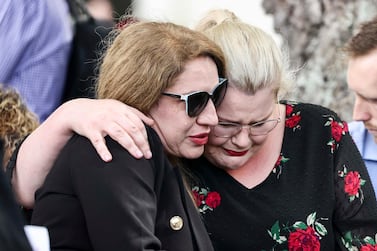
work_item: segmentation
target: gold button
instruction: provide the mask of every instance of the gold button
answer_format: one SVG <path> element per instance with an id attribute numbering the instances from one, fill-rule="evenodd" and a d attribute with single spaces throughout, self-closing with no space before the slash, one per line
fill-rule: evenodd
<path id="1" fill-rule="evenodd" d="M 170 220 L 170 226 L 172 229 L 177 231 L 182 229 L 183 225 L 183 219 L 179 216 L 173 216 Z"/>

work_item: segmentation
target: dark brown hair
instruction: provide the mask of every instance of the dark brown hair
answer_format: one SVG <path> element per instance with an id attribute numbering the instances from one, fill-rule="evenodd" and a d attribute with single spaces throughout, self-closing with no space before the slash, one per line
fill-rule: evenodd
<path id="1" fill-rule="evenodd" d="M 355 57 L 363 56 L 369 53 L 373 50 L 377 49 L 377 17 L 376 17 L 370 21 L 361 24 L 360 28 L 356 34 L 347 42 L 344 48 L 344 50 L 348 55 L 348 56 L 352 58 Z"/>

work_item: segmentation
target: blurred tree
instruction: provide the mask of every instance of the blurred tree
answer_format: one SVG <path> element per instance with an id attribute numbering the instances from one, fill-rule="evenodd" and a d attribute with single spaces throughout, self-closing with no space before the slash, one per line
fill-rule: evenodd
<path id="1" fill-rule="evenodd" d="M 290 0 L 263 0 L 262 5 L 266 12 L 273 15 L 274 19 L 274 29 L 284 37 L 284 44 L 289 50 L 292 64 L 301 69 L 298 73 L 297 78 L 298 88 L 293 96 L 294 99 L 324 105 L 334 110 L 340 114 L 344 120 L 350 121 L 352 117 L 353 96 L 347 91 L 345 62 L 341 49 L 347 40 L 355 33 L 356 29 L 361 22 L 368 20 L 375 16 L 377 12 L 377 0 L 304 0 L 300 1 Z"/>

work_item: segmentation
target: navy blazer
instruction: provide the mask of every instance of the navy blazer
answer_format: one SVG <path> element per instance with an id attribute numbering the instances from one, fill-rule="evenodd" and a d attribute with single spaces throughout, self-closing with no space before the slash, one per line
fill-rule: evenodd
<path id="1" fill-rule="evenodd" d="M 204 251 L 213 250 L 209 237 L 196 209 L 184 188 L 183 182 L 178 169 L 172 167 L 166 156 L 162 145 L 157 135 L 151 128 L 147 127 L 149 143 L 154 157 L 150 160 L 134 158 L 116 142 L 107 137 L 107 144 L 113 156 L 113 160 L 108 163 L 102 161 L 91 144 L 87 139 L 77 135 L 73 136 L 62 151 L 42 186 L 36 193 L 36 201 L 32 218 L 32 224 L 47 226 L 49 231 L 52 250 L 102 250 L 106 251 L 127 250 L 141 250 Z"/>

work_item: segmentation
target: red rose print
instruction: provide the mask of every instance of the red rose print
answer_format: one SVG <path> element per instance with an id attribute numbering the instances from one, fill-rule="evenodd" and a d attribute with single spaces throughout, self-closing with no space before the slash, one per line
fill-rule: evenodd
<path id="1" fill-rule="evenodd" d="M 193 187 L 192 188 L 192 195 L 199 212 L 199 213 L 204 214 L 213 211 L 213 209 L 219 206 L 221 201 L 221 197 L 219 193 L 214 191 L 211 192 L 209 188 L 207 187 L 201 187 L 195 186 Z"/>
<path id="2" fill-rule="evenodd" d="M 357 195 L 359 191 L 360 187 L 360 177 L 359 173 L 355 171 L 348 172 L 344 179 L 345 188 L 345 192 L 351 196 Z"/>
<path id="3" fill-rule="evenodd" d="M 340 123 L 336 122 L 337 121 L 332 121 L 331 124 L 332 137 L 334 138 L 336 142 L 339 142 L 341 139 L 343 131 L 343 129 Z"/>
<path id="4" fill-rule="evenodd" d="M 281 163 L 281 161 L 283 157 L 281 154 L 278 158 L 277 162 L 276 162 L 275 166 L 279 166 Z"/>
<path id="5" fill-rule="evenodd" d="M 377 251 L 377 245 L 374 245 L 369 244 L 362 246 L 360 249 L 360 251 Z"/>
<path id="6" fill-rule="evenodd" d="M 131 24 L 138 22 L 139 21 L 135 18 L 131 18 L 130 17 L 126 18 L 117 23 L 116 26 L 117 29 L 123 29 L 130 25 Z"/>
<path id="7" fill-rule="evenodd" d="M 348 125 L 345 121 L 341 122 L 343 123 L 343 132 L 348 132 L 349 131 L 348 126 Z"/>
<path id="8" fill-rule="evenodd" d="M 298 229 L 290 234 L 288 240 L 288 247 L 290 251 L 319 251 L 320 249 L 320 245 L 319 238 L 315 233 L 315 232 L 312 227 L 306 227 L 308 228 L 304 230 L 302 229 Z"/>
<path id="9" fill-rule="evenodd" d="M 221 198 L 219 193 L 217 192 L 209 192 L 205 200 L 205 202 L 209 207 L 214 208 L 215 208 L 220 205 Z"/>
<path id="10" fill-rule="evenodd" d="M 289 116 L 290 116 L 293 111 L 293 107 L 290 105 L 286 105 L 286 115 Z"/>
<path id="11" fill-rule="evenodd" d="M 286 119 L 286 126 L 289 128 L 295 128 L 293 127 L 297 126 L 301 119 L 301 116 L 295 115 L 291 117 Z"/>
<path id="12" fill-rule="evenodd" d="M 200 206 L 202 202 L 201 197 L 197 191 L 192 191 L 192 194 L 197 207 L 198 207 Z"/>

